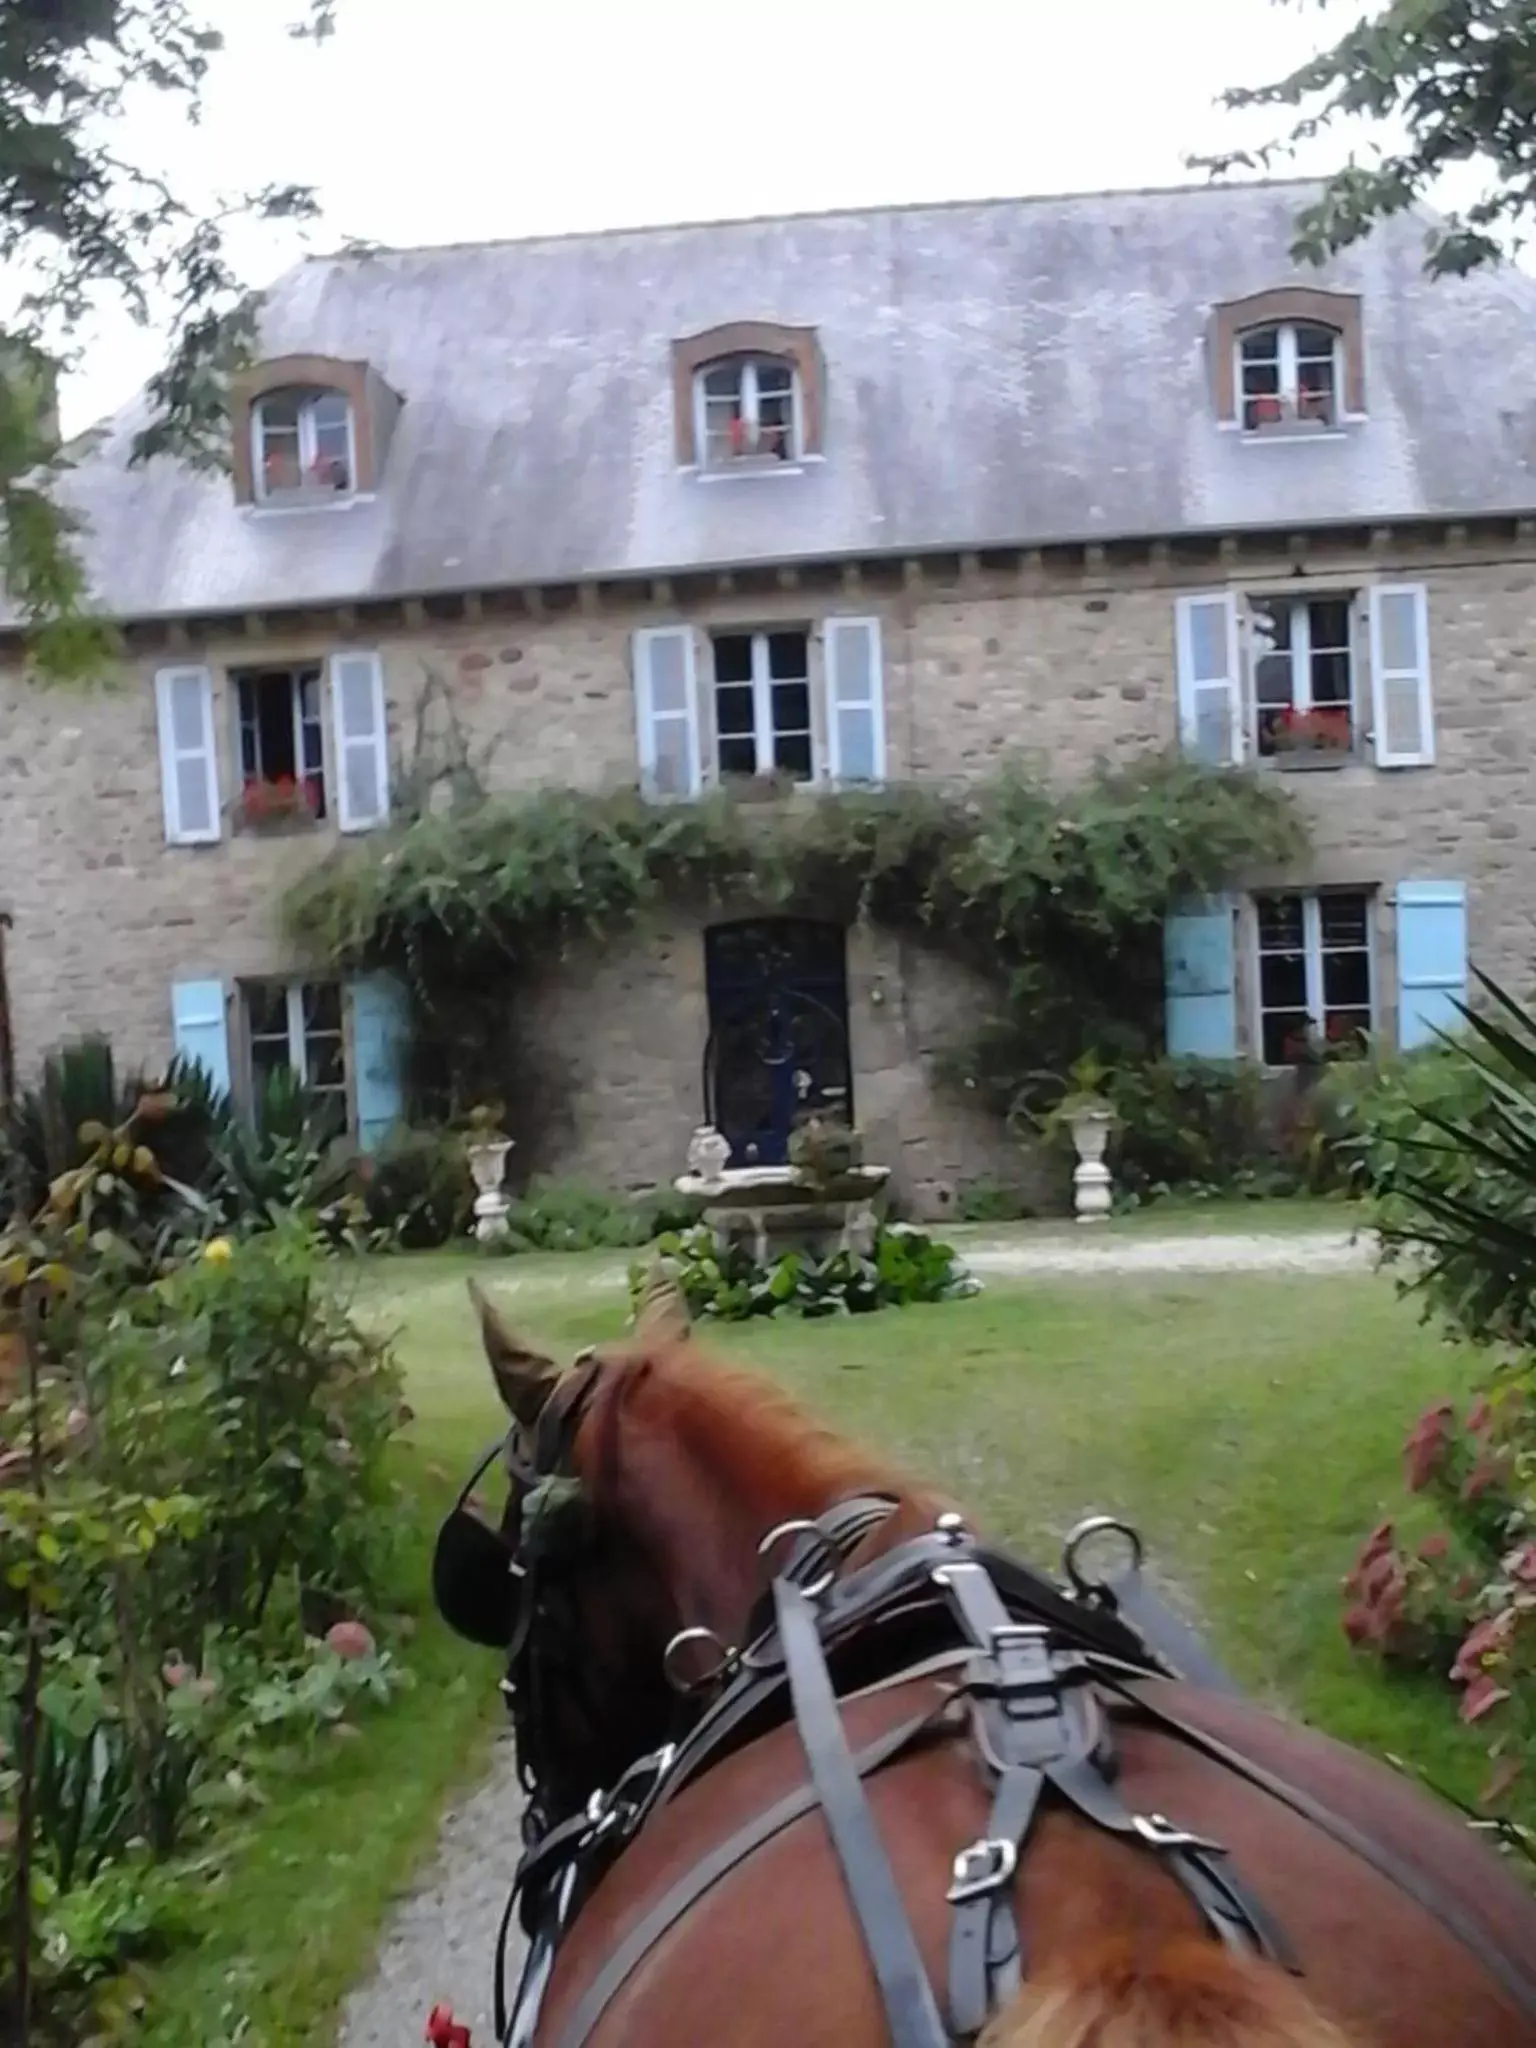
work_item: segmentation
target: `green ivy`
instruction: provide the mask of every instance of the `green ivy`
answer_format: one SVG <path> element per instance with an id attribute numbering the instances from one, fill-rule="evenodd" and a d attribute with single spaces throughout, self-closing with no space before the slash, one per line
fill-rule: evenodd
<path id="1" fill-rule="evenodd" d="M 1024 760 L 1010 762 L 990 781 L 960 790 L 912 783 L 877 792 L 797 796 L 781 805 L 742 804 L 720 795 L 689 804 L 648 804 L 636 794 L 545 790 L 523 798 L 474 797 L 412 818 L 391 835 L 339 850 L 299 880 L 284 901 L 289 932 L 308 954 L 346 971 L 384 967 L 404 972 L 425 1010 L 473 1006 L 477 993 L 535 971 L 579 939 L 614 939 L 674 903 L 699 905 L 749 896 L 768 910 L 867 920 L 916 937 L 978 967 L 999 990 L 995 1011 L 973 1045 L 955 1054 L 955 1077 L 1011 1100 L 1023 1074 L 1101 1043 L 1111 1053 L 1152 1052 L 1161 1021 L 1162 921 L 1172 901 L 1226 888 L 1246 868 L 1284 863 L 1304 850 L 1304 833 L 1288 795 L 1272 781 L 1157 755 L 1059 787 Z"/>

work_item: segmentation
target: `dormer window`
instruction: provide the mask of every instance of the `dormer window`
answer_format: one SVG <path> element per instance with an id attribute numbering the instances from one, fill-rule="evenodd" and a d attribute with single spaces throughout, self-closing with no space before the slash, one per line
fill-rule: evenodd
<path id="1" fill-rule="evenodd" d="M 743 357 L 709 365 L 699 372 L 696 385 L 696 434 L 705 467 L 721 467 L 754 459 L 783 462 L 797 461 L 800 455 L 799 402 L 795 369 L 788 361 L 762 357 Z"/>
<path id="2" fill-rule="evenodd" d="M 1337 424 L 1341 383 L 1338 334 L 1331 328 L 1311 324 L 1285 322 L 1253 330 L 1240 336 L 1238 368 L 1242 426 L 1247 433 L 1311 427 L 1328 430 Z"/>
<path id="3" fill-rule="evenodd" d="M 1360 296 L 1324 290 L 1314 285 L 1289 284 L 1214 306 L 1206 338 L 1212 400 L 1217 421 L 1252 441 L 1299 439 L 1347 431 L 1366 415 L 1365 352 Z"/>
<path id="4" fill-rule="evenodd" d="M 353 408 L 347 395 L 337 390 L 285 390 L 268 393 L 252 406 L 253 472 L 258 497 L 267 500 L 322 493 L 348 494 L 355 488 L 356 462 Z"/>

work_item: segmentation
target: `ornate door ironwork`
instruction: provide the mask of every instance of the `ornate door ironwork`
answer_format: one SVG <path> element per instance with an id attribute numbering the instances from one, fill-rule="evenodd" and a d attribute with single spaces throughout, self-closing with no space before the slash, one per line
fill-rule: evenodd
<path id="1" fill-rule="evenodd" d="M 786 918 L 741 921 L 710 927 L 705 934 L 710 1033 L 705 1055 L 704 1092 L 706 1117 L 730 1141 L 732 1166 L 783 1165 L 797 1113 L 821 1110 L 853 1115 L 844 931 L 840 925 Z"/>

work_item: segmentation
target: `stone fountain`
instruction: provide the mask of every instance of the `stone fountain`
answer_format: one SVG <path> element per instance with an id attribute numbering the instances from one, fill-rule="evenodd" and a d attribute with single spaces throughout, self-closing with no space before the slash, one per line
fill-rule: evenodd
<path id="1" fill-rule="evenodd" d="M 864 1165 L 854 1156 L 856 1145 L 841 1148 L 849 1155 L 827 1169 L 807 1163 L 729 1168 L 730 1143 L 712 1126 L 698 1126 L 688 1149 L 688 1171 L 674 1180 L 676 1192 L 705 1202 L 703 1219 L 722 1245 L 746 1240 L 757 1263 L 769 1264 L 785 1251 L 798 1248 L 818 1257 L 845 1248 L 866 1256 L 873 1248 L 878 1222 L 876 1202 L 888 1179 L 889 1167 Z"/>

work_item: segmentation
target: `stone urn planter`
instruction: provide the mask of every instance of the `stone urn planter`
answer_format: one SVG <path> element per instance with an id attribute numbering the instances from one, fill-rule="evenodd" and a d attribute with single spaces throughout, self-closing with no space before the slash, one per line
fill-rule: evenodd
<path id="1" fill-rule="evenodd" d="M 477 1191 L 473 1207 L 475 1236 L 480 1243 L 494 1243 L 508 1236 L 510 1202 L 504 1187 L 506 1163 L 514 1142 L 499 1128 L 494 1110 L 478 1109 L 472 1112 L 465 1147 L 466 1162 Z"/>
<path id="2" fill-rule="evenodd" d="M 689 1172 L 699 1183 L 703 1192 L 718 1192 L 724 1185 L 723 1176 L 730 1158 L 731 1144 L 718 1129 L 711 1125 L 696 1126 L 687 1150 L 686 1159 Z"/>
<path id="3" fill-rule="evenodd" d="M 1106 1221 L 1113 1205 L 1112 1178 L 1104 1159 L 1116 1118 L 1111 1104 L 1102 1097 L 1085 1096 L 1062 1104 L 1060 1114 L 1070 1136 L 1078 1160 L 1073 1173 L 1074 1209 L 1078 1223 Z"/>

